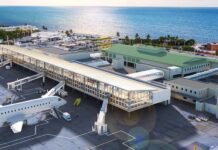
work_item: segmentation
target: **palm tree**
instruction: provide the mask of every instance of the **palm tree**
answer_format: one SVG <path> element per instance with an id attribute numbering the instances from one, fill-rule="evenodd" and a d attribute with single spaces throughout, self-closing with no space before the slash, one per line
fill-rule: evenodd
<path id="1" fill-rule="evenodd" d="M 140 41 L 140 37 L 138 33 L 136 33 L 135 36 L 135 43 L 139 43 Z"/>
<path id="2" fill-rule="evenodd" d="M 150 34 L 147 34 L 146 37 L 145 44 L 150 44 L 151 40 L 151 38 Z"/>
<path id="3" fill-rule="evenodd" d="M 139 39 L 140 38 L 138 33 L 136 33 L 135 38 L 135 39 Z"/>
<path id="4" fill-rule="evenodd" d="M 129 37 L 127 36 L 125 36 L 124 44 L 125 42 L 125 44 L 129 44 Z"/>
<path id="5" fill-rule="evenodd" d="M 179 39 L 177 35 L 175 38 L 175 45 L 179 45 L 178 44 Z"/>
<path id="6" fill-rule="evenodd" d="M 117 31 L 116 35 L 119 39 L 120 36 L 120 33 L 118 32 Z"/>
<path id="7" fill-rule="evenodd" d="M 149 33 L 146 37 L 146 40 L 150 41 L 150 35 Z"/>

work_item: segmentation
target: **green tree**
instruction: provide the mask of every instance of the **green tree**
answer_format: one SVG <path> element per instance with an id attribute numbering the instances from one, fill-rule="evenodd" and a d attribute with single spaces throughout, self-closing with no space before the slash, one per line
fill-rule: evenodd
<path id="1" fill-rule="evenodd" d="M 70 36 L 70 32 L 67 30 L 66 29 L 65 34 L 69 37 Z"/>
<path id="2" fill-rule="evenodd" d="M 184 46 L 183 45 L 182 50 L 187 51 L 194 52 L 194 48 L 190 46 Z"/>
<path id="3" fill-rule="evenodd" d="M 187 40 L 185 44 L 191 46 L 195 45 L 196 41 L 194 39 L 190 39 L 188 40 Z"/>
<path id="4" fill-rule="evenodd" d="M 165 42 L 166 38 L 162 36 L 160 37 L 159 38 L 160 44 L 163 44 Z"/>

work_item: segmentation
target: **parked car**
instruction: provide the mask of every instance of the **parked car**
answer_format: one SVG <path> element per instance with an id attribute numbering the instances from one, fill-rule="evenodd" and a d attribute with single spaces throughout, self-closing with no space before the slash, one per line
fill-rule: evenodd
<path id="1" fill-rule="evenodd" d="M 198 122 L 201 122 L 201 119 L 197 117 L 194 119 Z"/>
<path id="2" fill-rule="evenodd" d="M 207 122 L 209 119 L 209 117 L 205 115 L 202 114 L 197 117 L 203 121 Z"/>
<path id="3" fill-rule="evenodd" d="M 72 120 L 71 116 L 68 112 L 64 112 L 62 116 L 65 121 L 70 122 Z"/>

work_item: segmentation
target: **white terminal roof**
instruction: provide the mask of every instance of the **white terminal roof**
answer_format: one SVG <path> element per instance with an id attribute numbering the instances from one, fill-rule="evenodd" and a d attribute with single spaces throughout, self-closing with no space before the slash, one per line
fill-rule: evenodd
<path id="1" fill-rule="evenodd" d="M 58 58 L 49 56 L 42 53 L 38 51 L 32 50 L 27 49 L 16 46 L 8 45 L 0 45 L 0 47 L 8 49 L 15 52 L 20 53 L 29 57 L 35 58 L 36 59 L 53 65 L 74 72 L 85 76 L 104 83 L 118 87 L 125 90 L 132 91 L 136 91 L 141 90 L 145 91 L 156 90 L 160 89 L 160 88 L 147 83 L 141 82 L 124 76 L 112 73 L 102 70 L 95 68 L 90 67 L 85 65 L 74 62 L 69 62 L 65 60 Z"/>

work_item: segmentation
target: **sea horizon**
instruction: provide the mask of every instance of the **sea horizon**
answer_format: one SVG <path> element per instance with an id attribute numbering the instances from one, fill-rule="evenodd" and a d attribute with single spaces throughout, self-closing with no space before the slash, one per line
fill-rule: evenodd
<path id="1" fill-rule="evenodd" d="M 218 42 L 218 34 L 216 34 L 218 30 L 218 7 L 163 7 L 143 6 L 139 7 L 133 6 L 131 7 L 127 6 L 123 7 L 117 6 L 0 6 L 0 25 L 17 25 L 28 24 L 36 26 L 41 29 L 44 24 L 48 29 L 52 31 L 73 29 L 73 31 L 81 33 L 87 33 L 94 34 L 115 36 L 116 32 L 120 32 L 121 38 L 127 35 L 132 38 L 137 32 L 144 39 L 148 33 L 152 38 L 156 38 L 160 36 L 164 36 L 168 35 L 182 37 L 180 38 L 190 39 L 192 38 L 201 43 L 214 42 Z"/>
<path id="2" fill-rule="evenodd" d="M 68 7 L 107 7 L 111 8 L 109 7 L 116 8 L 213 8 L 218 9 L 218 6 L 108 6 L 104 5 L 100 6 L 101 5 L 97 6 L 99 5 L 93 6 L 82 6 L 84 5 L 72 6 L 74 5 L 70 6 L 66 5 L 67 6 L 62 5 L 64 6 L 60 6 L 44 5 L 0 5 L 0 7 L 51 7 L 51 8 L 55 7 L 59 8 Z"/>

